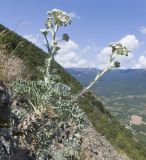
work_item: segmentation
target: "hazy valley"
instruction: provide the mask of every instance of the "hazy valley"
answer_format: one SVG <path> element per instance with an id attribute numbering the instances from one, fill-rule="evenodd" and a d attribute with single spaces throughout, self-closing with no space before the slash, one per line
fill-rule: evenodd
<path id="1" fill-rule="evenodd" d="M 141 142 L 146 145 L 146 82 L 146 70 L 144 69 L 128 69 L 126 70 L 115 70 L 111 71 L 102 77 L 92 89 L 92 90 L 96 95 L 103 103 L 104 105 L 117 119 L 134 133 L 136 138 Z M 73 75 L 76 78 L 85 86 L 93 79 L 96 74 L 96 72 L 100 72 L 100 70 L 97 70 L 93 68 L 84 68 L 86 69 L 80 68 L 68 68 L 67 71 Z"/>

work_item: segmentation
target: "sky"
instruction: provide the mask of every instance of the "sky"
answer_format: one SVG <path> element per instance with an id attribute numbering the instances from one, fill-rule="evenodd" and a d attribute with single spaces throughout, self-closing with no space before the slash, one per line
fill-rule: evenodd
<path id="1" fill-rule="evenodd" d="M 146 8 L 146 0 L 27 0 L 23 1 L 17 0 L 9 1 L 11 0 L 1 0 L 0 7 L 0 23 L 2 24 L 26 38 L 45 50 L 43 38 L 39 30 L 44 27 L 44 21 L 47 16 L 46 12 L 55 8 L 63 10 L 71 14 L 73 20 L 71 25 L 60 30 L 59 34 L 64 33 L 68 33 L 70 37 L 69 42 L 63 43 L 61 45 L 61 49 L 56 57 L 56 59 L 62 66 L 67 67 L 94 67 L 102 69 L 106 64 L 108 60 L 110 52 L 108 45 L 113 42 L 119 42 L 126 46 L 131 52 L 128 57 L 123 57 L 123 56 L 118 59 L 121 63 L 121 68 L 146 68 Z"/>

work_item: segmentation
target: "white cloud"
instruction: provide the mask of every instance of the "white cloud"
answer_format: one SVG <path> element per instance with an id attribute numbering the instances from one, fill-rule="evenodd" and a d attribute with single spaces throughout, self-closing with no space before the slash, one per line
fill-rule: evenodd
<path id="1" fill-rule="evenodd" d="M 83 48 L 82 51 L 82 52 L 86 54 L 90 54 L 91 56 L 91 53 L 97 53 L 99 50 L 99 48 L 97 44 L 93 42 L 91 43 L 90 43 Z"/>
<path id="2" fill-rule="evenodd" d="M 32 22 L 27 21 L 25 22 L 21 22 L 19 25 L 19 27 L 23 25 L 30 24 Z"/>
<path id="3" fill-rule="evenodd" d="M 56 54 L 56 60 L 64 67 L 88 67 L 89 65 L 89 64 L 86 59 L 82 58 L 80 55 L 80 51 L 81 51 L 79 47 L 74 41 L 70 40 L 67 42 L 62 43 L 60 47 L 61 47 L 61 48 L 59 52 L 57 56 Z"/>
<path id="4" fill-rule="evenodd" d="M 135 50 L 135 49 L 139 47 L 140 44 L 138 40 L 135 35 L 126 35 L 126 36 L 122 38 L 122 39 L 117 42 L 119 42 L 123 44 L 123 46 L 126 46 L 131 52 Z M 101 49 L 99 53 L 98 55 L 97 53 L 97 60 L 98 68 L 103 69 L 107 63 L 109 59 L 109 57 L 111 53 L 111 49 L 110 47 L 106 47 L 102 49 Z M 125 67 L 126 65 L 126 67 L 130 65 L 130 62 L 133 63 L 132 58 L 133 58 L 133 54 L 131 53 L 130 52 L 128 57 L 122 56 L 118 57 L 117 60 L 120 61 L 122 67 Z"/>
<path id="5" fill-rule="evenodd" d="M 38 34 L 35 36 L 31 34 L 26 35 L 22 36 L 27 39 L 29 41 L 35 44 L 37 44 L 39 41 L 40 35 Z"/>
<path id="6" fill-rule="evenodd" d="M 69 12 L 69 16 L 72 18 L 80 19 L 80 15 L 79 17 L 75 12 L 71 12 L 70 14 Z"/>
<path id="7" fill-rule="evenodd" d="M 78 44 L 71 40 L 67 41 L 69 42 L 63 42 L 60 46 L 61 48 L 55 58 L 57 62 L 58 61 L 63 67 L 91 67 L 95 66 L 93 65 L 85 59 L 83 58 L 82 57 L 80 54 L 83 53 L 84 49 L 81 49 L 78 45 Z M 31 34 L 26 35 L 22 36 L 31 42 L 45 50 L 44 46 L 42 45 L 45 44 L 44 40 L 42 38 L 39 34 L 35 36 Z"/>
<path id="8" fill-rule="evenodd" d="M 146 27 L 145 26 L 141 26 L 139 29 L 139 30 L 142 34 L 146 34 Z"/>
<path id="9" fill-rule="evenodd" d="M 107 63 L 109 58 L 109 56 L 111 53 L 111 48 L 110 47 L 106 47 L 101 50 L 100 51 L 98 55 L 97 53 L 97 65 L 99 66 L 96 66 L 100 69 L 103 69 Z"/>
<path id="10" fill-rule="evenodd" d="M 102 69 L 107 63 L 109 59 L 109 56 L 111 52 L 111 49 L 108 47 L 102 48 L 104 49 L 99 50 L 98 46 L 94 43 L 89 44 L 83 48 L 80 48 L 80 46 L 78 44 L 71 40 L 67 41 L 69 42 L 63 42 L 60 46 L 61 48 L 56 56 L 56 60 L 64 67 L 96 67 Z M 134 36 L 136 35 L 127 35 L 120 40 L 118 41 L 121 43 L 129 49 L 129 50 L 133 51 L 140 46 L 138 39 Z M 36 45 L 44 49 L 44 43 L 45 43 L 41 35 L 37 34 L 39 35 L 34 36 L 30 34 L 26 35 L 24 37 Z M 128 68 L 136 65 L 133 65 L 134 61 L 133 55 L 131 52 L 128 57 L 120 56 L 120 58 L 118 59 L 121 63 L 122 68 L 123 67 L 127 67 Z M 99 52 L 97 55 L 97 60 L 95 60 L 96 57 L 94 57 L 95 53 L 96 53 Z"/>
<path id="11" fill-rule="evenodd" d="M 35 36 L 31 34 L 27 34 L 27 35 L 22 36 L 27 39 L 27 40 L 31 42 L 37 46 L 44 49 L 44 46 L 45 42 L 40 34 L 35 35 Z"/>
<path id="12" fill-rule="evenodd" d="M 143 56 L 140 56 L 136 65 L 135 68 L 146 68 L 146 56 L 142 55 Z"/>
<path id="13" fill-rule="evenodd" d="M 127 47 L 130 51 L 132 51 L 137 48 L 138 48 L 140 44 L 138 40 L 135 35 L 128 35 L 126 36 L 119 41 L 121 44 L 122 42 L 122 45 Z"/>
<path id="14" fill-rule="evenodd" d="M 65 42 L 60 45 L 60 47 L 63 49 L 61 50 L 67 52 L 71 50 L 75 50 L 75 51 L 79 49 L 78 43 L 77 45 L 74 41 L 70 40 L 67 42 Z"/>
<path id="15" fill-rule="evenodd" d="M 84 53 L 90 52 L 92 48 L 90 47 L 92 46 L 89 45 L 85 46 L 85 48 L 83 50 Z"/>

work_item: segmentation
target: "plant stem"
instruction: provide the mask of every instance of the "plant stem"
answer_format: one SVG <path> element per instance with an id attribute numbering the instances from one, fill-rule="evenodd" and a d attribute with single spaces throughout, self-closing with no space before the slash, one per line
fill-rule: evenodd
<path id="1" fill-rule="evenodd" d="M 79 96 L 81 96 L 87 92 L 100 78 L 107 72 L 112 68 L 112 63 L 114 59 L 115 59 L 117 55 L 116 54 L 114 58 L 113 56 L 113 52 L 110 57 L 109 63 L 107 65 L 104 69 L 100 74 L 96 73 L 98 74 L 96 75 L 94 80 L 84 89 L 79 93 Z"/>

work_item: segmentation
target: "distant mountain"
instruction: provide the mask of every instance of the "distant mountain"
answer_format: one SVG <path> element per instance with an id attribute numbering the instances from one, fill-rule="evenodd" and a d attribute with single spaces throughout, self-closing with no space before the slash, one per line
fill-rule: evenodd
<path id="1" fill-rule="evenodd" d="M 130 129 L 134 131 L 134 133 L 141 143 L 146 145 L 146 91 L 146 69 L 125 69 L 127 70 L 120 69 L 116 69 L 118 70 L 113 70 L 104 75 L 91 89 L 99 98 L 103 103 L 106 109 L 107 109 L 123 124 L 127 126 L 130 126 Z M 94 68 L 67 68 L 66 70 L 73 76 L 77 79 L 79 80 L 82 85 L 87 86 L 95 76 L 97 72 L 101 71 Z M 137 121 L 135 125 L 135 122 L 131 123 L 133 121 L 133 117 L 138 117 L 140 120 L 142 117 L 142 123 L 137 124 Z"/>
<path id="2" fill-rule="evenodd" d="M 122 95 L 120 96 L 131 95 L 146 94 L 146 69 L 125 69 L 127 70 L 121 69 L 115 69 L 117 70 L 113 70 L 104 75 L 96 84 L 92 89 L 97 95 L 102 96 L 111 96 Z M 100 72 L 100 70 L 96 70 L 95 68 L 67 68 L 66 70 L 73 76 L 77 79 L 85 86 L 87 86 L 91 80 L 93 80 L 97 72 Z"/>

